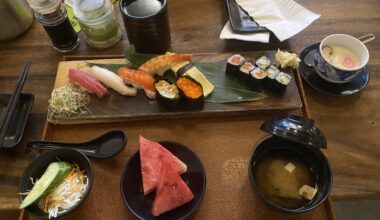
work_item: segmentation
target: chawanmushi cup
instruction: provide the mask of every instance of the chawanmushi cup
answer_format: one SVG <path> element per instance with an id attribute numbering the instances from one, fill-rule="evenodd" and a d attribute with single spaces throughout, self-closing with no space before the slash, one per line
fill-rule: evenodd
<path id="1" fill-rule="evenodd" d="M 328 161 L 320 149 L 326 147 L 326 140 L 324 135 L 318 128 L 314 126 L 314 121 L 303 117 L 287 114 L 282 117 L 278 118 L 269 119 L 262 125 L 261 129 L 272 134 L 257 143 L 256 148 L 249 163 L 249 177 L 254 188 L 262 199 L 273 208 L 286 212 L 295 213 L 299 213 L 312 210 L 321 205 L 328 197 L 332 188 L 332 172 Z M 317 191 L 311 201 L 301 207 L 293 208 L 283 207 L 275 203 L 259 188 L 257 180 L 258 175 L 256 167 L 263 157 L 272 154 L 283 154 L 295 156 L 299 158 L 307 168 L 315 181 Z"/>
<path id="2" fill-rule="evenodd" d="M 322 78 L 329 82 L 334 83 L 346 83 L 352 81 L 357 75 L 361 74 L 363 70 L 367 64 L 369 60 L 369 53 L 367 47 L 358 39 L 349 35 L 341 34 L 334 34 L 326 37 L 320 42 L 319 48 L 314 55 L 314 67 L 318 75 Z M 353 51 L 358 56 L 360 61 L 360 65 L 355 68 L 349 68 L 339 67 L 329 62 L 327 58 L 322 52 L 323 48 L 330 45 L 339 45 L 349 49 Z"/>

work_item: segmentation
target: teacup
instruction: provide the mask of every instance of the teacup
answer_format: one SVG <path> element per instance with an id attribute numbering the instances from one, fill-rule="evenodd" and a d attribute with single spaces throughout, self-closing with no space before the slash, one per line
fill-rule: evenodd
<path id="1" fill-rule="evenodd" d="M 168 16 L 168 5 L 167 0 L 120 0 L 119 7 L 130 44 L 134 44 L 136 52 L 143 53 L 158 54 L 162 54 L 170 50 L 171 44 L 170 28 Z"/>
<path id="2" fill-rule="evenodd" d="M 369 59 L 369 53 L 366 47 L 363 42 L 356 38 L 348 35 L 342 34 L 334 34 L 326 37 L 322 40 L 320 44 L 319 49 L 314 55 L 314 68 L 319 76 L 329 82 L 334 83 L 345 83 L 349 82 L 359 75 L 367 64 Z M 332 46 L 330 45 L 335 45 L 340 46 L 346 48 L 356 54 L 360 63 L 354 67 L 337 66 L 336 64 L 331 63 L 323 52 L 323 48 Z"/>

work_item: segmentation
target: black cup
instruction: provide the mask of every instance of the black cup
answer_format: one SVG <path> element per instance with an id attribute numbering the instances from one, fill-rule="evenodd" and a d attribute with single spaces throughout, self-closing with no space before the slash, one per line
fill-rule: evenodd
<path id="1" fill-rule="evenodd" d="M 167 0 L 158 0 L 161 4 L 161 9 L 155 13 L 144 16 L 137 16 L 128 12 L 126 7 L 137 0 L 120 0 L 119 3 L 121 13 L 123 21 L 127 34 L 130 44 L 135 46 L 136 52 L 142 53 L 159 54 L 163 54 L 169 50 L 171 45 L 170 28 L 168 17 L 168 11 Z"/>
<path id="2" fill-rule="evenodd" d="M 301 144 L 290 140 L 274 136 L 269 136 L 258 143 L 255 151 L 249 163 L 249 176 L 252 184 L 262 199 L 266 201 L 271 206 L 281 211 L 293 213 L 299 213 L 312 210 L 321 205 L 328 197 L 332 189 L 332 173 L 328 161 L 322 152 L 318 148 Z M 302 207 L 292 209 L 288 208 L 282 207 L 274 203 L 261 192 L 256 182 L 256 177 L 255 168 L 257 163 L 264 155 L 273 154 L 283 153 L 295 155 L 298 155 L 309 169 L 315 180 L 318 187 L 317 192 L 310 203 Z"/>

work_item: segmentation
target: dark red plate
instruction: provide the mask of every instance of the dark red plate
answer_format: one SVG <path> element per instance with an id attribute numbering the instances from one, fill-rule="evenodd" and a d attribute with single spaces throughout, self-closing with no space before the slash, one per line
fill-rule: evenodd
<path id="1" fill-rule="evenodd" d="M 159 143 L 176 156 L 187 165 L 187 172 L 181 175 L 181 177 L 194 194 L 194 199 L 184 205 L 163 214 L 155 218 L 151 213 L 151 209 L 155 196 L 155 191 L 144 197 L 143 191 L 140 162 L 139 151 L 135 153 L 127 163 L 122 173 L 120 186 L 121 190 L 121 195 L 126 206 L 138 219 L 163 219 L 167 220 L 176 219 L 184 219 L 190 216 L 200 205 L 206 190 L 206 174 L 202 163 L 198 157 L 187 147 L 181 144 L 173 142 L 164 141 Z"/>

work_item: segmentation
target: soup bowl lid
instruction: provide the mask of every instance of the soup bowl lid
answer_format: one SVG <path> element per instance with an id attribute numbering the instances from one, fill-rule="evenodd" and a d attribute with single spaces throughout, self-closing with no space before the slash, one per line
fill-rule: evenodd
<path id="1" fill-rule="evenodd" d="M 314 124 L 314 120 L 307 118 L 290 114 L 286 114 L 278 118 L 273 118 L 269 119 L 263 123 L 260 129 L 273 135 L 297 142 L 305 145 L 314 147 L 319 148 L 327 148 L 327 144 L 325 136 L 321 130 L 317 128 Z"/>

